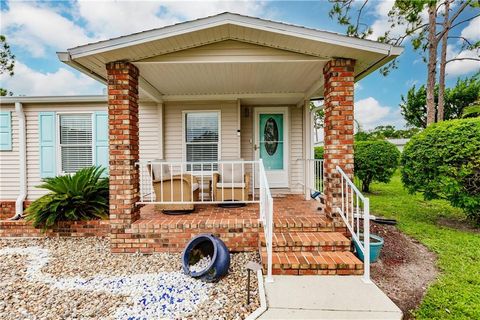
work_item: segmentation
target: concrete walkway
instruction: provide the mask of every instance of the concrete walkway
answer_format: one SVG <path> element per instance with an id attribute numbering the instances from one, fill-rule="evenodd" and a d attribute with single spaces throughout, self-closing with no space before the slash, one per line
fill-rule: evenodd
<path id="1" fill-rule="evenodd" d="M 365 284 L 360 276 L 274 276 L 274 283 L 265 283 L 268 309 L 257 319 L 390 319 L 400 320 L 402 316 L 401 310 L 374 284 Z"/>

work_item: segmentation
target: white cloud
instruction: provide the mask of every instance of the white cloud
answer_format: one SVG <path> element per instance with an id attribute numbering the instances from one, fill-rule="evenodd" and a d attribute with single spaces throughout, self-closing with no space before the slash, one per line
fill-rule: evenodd
<path id="1" fill-rule="evenodd" d="M 109 38 L 160 27 L 167 25 L 217 14 L 227 11 L 243 14 L 257 16 L 262 14 L 265 6 L 265 2 L 253 1 L 174 1 L 152 2 L 121 2 L 109 0 L 100 2 L 94 1 L 80 1 L 76 3 L 78 18 L 84 19 L 88 30 L 103 38 Z"/>
<path id="2" fill-rule="evenodd" d="M 390 31 L 390 36 L 393 37 L 398 36 L 404 34 L 406 29 L 409 26 L 405 24 L 401 25 L 397 25 L 392 29 L 388 14 L 392 8 L 394 4 L 394 0 L 378 0 L 380 1 L 375 1 L 376 5 L 373 11 L 374 20 L 371 26 L 373 32 L 368 38 L 372 40 L 376 40 L 379 36 L 383 36 L 386 31 Z M 420 16 L 422 21 L 428 21 L 428 13 L 426 9 L 421 12 Z"/>
<path id="3" fill-rule="evenodd" d="M 369 97 L 364 99 L 356 101 L 354 109 L 355 111 L 355 118 L 360 124 L 363 130 L 367 130 L 372 129 L 380 125 L 385 125 L 389 124 L 399 128 L 405 127 L 405 123 L 400 113 L 400 109 L 398 108 L 393 109 L 393 108 L 386 106 L 382 106 L 379 101 L 372 97 Z"/>
<path id="4" fill-rule="evenodd" d="M 0 81 L 3 87 L 14 93 L 14 95 L 30 95 L 34 96 L 39 95 L 43 96 L 50 95 L 70 95 L 93 94 L 102 94 L 102 84 L 93 79 L 70 69 L 60 68 L 56 71 L 52 73 L 42 73 L 32 69 L 18 60 L 15 66 L 15 75 L 11 77 L 5 74 L 0 75 Z"/>
<path id="5" fill-rule="evenodd" d="M 480 17 L 477 17 L 469 22 L 469 24 L 462 30 L 461 35 L 461 36 L 466 38 L 470 40 L 471 41 L 479 41 L 480 39 Z"/>
<path id="6" fill-rule="evenodd" d="M 447 64 L 446 68 L 446 72 L 447 76 L 459 76 L 473 72 L 480 71 L 480 61 L 466 60 L 456 60 L 458 61 L 453 61 Z M 447 60 L 454 58 L 474 58 L 478 59 L 478 50 L 465 50 L 461 51 L 455 48 L 451 45 L 447 45 Z"/>
<path id="7" fill-rule="evenodd" d="M 55 50 L 62 50 L 76 45 L 93 41 L 93 39 L 87 35 L 86 31 L 68 19 L 62 16 L 59 11 L 45 5 L 41 5 L 33 3 L 15 2 L 9 2 L 9 10 L 1 12 L 1 25 L 2 33 L 6 34 L 10 44 L 18 46 L 25 50 L 35 57 L 44 57 L 49 47 Z"/>

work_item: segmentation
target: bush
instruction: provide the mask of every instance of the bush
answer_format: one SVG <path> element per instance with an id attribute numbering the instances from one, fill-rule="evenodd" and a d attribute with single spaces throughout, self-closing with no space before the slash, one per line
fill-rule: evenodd
<path id="1" fill-rule="evenodd" d="M 371 182 L 375 181 L 384 183 L 388 183 L 398 166 L 400 153 L 394 144 L 386 141 L 357 141 L 354 146 L 354 166 L 355 176 L 361 181 L 362 191 L 369 192 L 369 187 Z"/>
<path id="2" fill-rule="evenodd" d="M 324 147 L 322 146 L 316 146 L 318 147 L 314 147 L 314 158 L 317 159 L 323 159 L 324 155 Z"/>
<path id="3" fill-rule="evenodd" d="M 446 121 L 432 125 L 411 139 L 404 149 L 401 162 L 403 166 L 402 173 L 402 182 L 410 193 L 422 192 L 425 199 L 446 199 L 454 206 L 463 209 L 469 217 L 480 223 L 480 118 L 467 119 Z"/>
<path id="4" fill-rule="evenodd" d="M 101 178 L 105 169 L 98 167 L 90 167 L 78 171 L 73 175 L 66 175 L 43 179 L 43 183 L 38 188 L 48 189 L 50 192 L 33 202 L 26 210 L 27 215 L 26 219 L 33 222 L 34 227 L 42 227 L 44 230 L 52 226 L 58 221 L 73 220 L 88 220 L 96 218 L 104 218 L 108 217 L 108 198 L 109 182 L 108 178 Z"/>

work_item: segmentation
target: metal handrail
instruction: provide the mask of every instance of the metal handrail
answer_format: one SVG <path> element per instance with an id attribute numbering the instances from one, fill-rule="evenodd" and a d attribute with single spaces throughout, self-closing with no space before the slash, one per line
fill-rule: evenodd
<path id="1" fill-rule="evenodd" d="M 260 216 L 263 226 L 265 238 L 267 254 L 267 273 L 266 282 L 273 282 L 272 269 L 273 245 L 273 200 L 269 186 L 265 170 L 262 159 L 260 159 L 259 165 L 260 187 Z"/>
<path id="2" fill-rule="evenodd" d="M 363 278 L 365 282 L 370 283 L 370 219 L 369 198 L 363 196 L 362 194 L 343 170 L 338 166 L 336 166 L 336 171 L 340 174 L 341 180 L 341 205 L 335 209 L 340 215 L 352 237 L 353 241 L 355 241 L 362 252 L 364 257 L 364 274 Z M 363 246 L 361 241 L 360 226 L 360 219 L 363 218 Z"/>

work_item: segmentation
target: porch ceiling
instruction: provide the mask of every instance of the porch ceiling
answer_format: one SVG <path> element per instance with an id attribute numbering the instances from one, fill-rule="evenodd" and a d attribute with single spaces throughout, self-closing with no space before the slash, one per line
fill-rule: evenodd
<path id="1" fill-rule="evenodd" d="M 105 83 L 106 75 L 105 64 L 112 61 L 126 60 L 134 63 L 140 70 L 140 87 L 141 97 L 154 100 L 188 99 L 194 95 L 201 95 L 207 97 L 237 95 L 241 98 L 250 99 L 255 96 L 284 95 L 293 101 L 322 95 L 322 70 L 325 62 L 334 57 L 351 58 L 357 61 L 355 67 L 356 81 L 401 54 L 402 48 L 366 40 L 356 39 L 332 33 L 228 13 L 214 16 L 73 48 L 64 53 L 59 53 L 60 60 Z M 238 48 L 238 43 L 242 43 L 244 48 Z"/>

